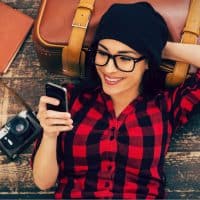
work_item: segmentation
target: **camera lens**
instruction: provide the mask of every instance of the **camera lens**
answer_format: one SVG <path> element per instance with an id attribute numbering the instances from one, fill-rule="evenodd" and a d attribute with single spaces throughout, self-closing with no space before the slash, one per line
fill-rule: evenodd
<path id="1" fill-rule="evenodd" d="M 25 127 L 24 124 L 17 124 L 15 128 L 16 128 L 16 132 L 20 132 L 24 131 Z"/>
<path id="2" fill-rule="evenodd" d="M 27 132 L 29 124 L 27 120 L 25 118 L 19 117 L 18 116 L 14 118 L 10 121 L 11 131 L 12 133 L 18 136 L 22 135 Z"/>

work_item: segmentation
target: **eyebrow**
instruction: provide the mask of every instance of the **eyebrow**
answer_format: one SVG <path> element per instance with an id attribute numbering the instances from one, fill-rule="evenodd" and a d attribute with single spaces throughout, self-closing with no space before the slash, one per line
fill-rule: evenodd
<path id="1" fill-rule="evenodd" d="M 103 48 L 108 51 L 109 51 L 107 47 L 106 47 L 100 43 L 97 45 Z"/>
<path id="2" fill-rule="evenodd" d="M 128 53 L 137 54 L 137 52 L 133 51 L 129 50 L 131 51 L 118 51 L 118 53 L 122 53 L 123 54 Z M 100 43 L 98 45 L 108 51 L 110 50 L 105 46 Z"/>

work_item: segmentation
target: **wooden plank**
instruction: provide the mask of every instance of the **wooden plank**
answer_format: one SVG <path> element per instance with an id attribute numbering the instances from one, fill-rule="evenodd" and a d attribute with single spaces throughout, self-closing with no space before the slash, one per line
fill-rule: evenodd
<path id="1" fill-rule="evenodd" d="M 165 169 L 166 169 L 167 183 L 167 190 L 171 193 L 178 191 L 189 195 L 191 193 L 196 193 L 200 192 L 200 181 L 199 183 L 200 177 L 200 152 L 195 152 L 187 153 L 185 152 L 179 153 L 172 152 L 167 154 L 166 164 Z M 9 161 L 6 156 L 1 155 L 0 158 L 0 193 L 8 193 L 18 192 L 20 193 L 25 192 L 27 193 L 32 192 L 37 192 L 39 191 L 35 186 L 32 179 L 32 174 L 29 161 L 31 154 L 22 154 L 15 162 Z"/>
<path id="2" fill-rule="evenodd" d="M 179 191 L 173 190 L 175 191 L 167 191 L 166 199 L 175 199 L 173 200 L 178 199 L 176 200 L 180 199 L 184 199 L 195 200 L 200 199 L 200 192 L 198 191 L 193 190 L 191 191 L 181 191 L 177 190 Z"/>
<path id="3" fill-rule="evenodd" d="M 35 199 L 33 200 L 40 199 L 54 199 L 54 197 L 53 193 L 39 193 L 39 191 L 36 195 L 36 193 L 12 193 L 0 194 L 0 199 Z M 200 199 L 200 192 L 198 192 L 192 191 L 188 193 L 187 191 L 182 192 L 178 191 L 174 191 L 176 192 L 168 192 L 166 198 L 167 199 L 191 199 L 195 200 Z"/>
<path id="4" fill-rule="evenodd" d="M 36 193 L 34 192 L 30 193 L 32 192 L 29 193 L 14 192 L 10 193 L 0 193 L 0 199 L 35 199 L 33 200 L 40 199 L 54 199 L 54 195 L 53 192 L 48 193 L 46 192 L 41 193 L 41 192 Z"/>
<path id="5" fill-rule="evenodd" d="M 187 124 L 183 126 L 174 133 L 171 142 L 169 151 L 177 152 L 188 151 L 200 151 L 200 111 L 200 107 L 198 107 L 193 114 L 193 115 Z"/>
<path id="6" fill-rule="evenodd" d="M 0 98 L 1 96 L 0 101 L 0 127 L 4 124 L 6 123 L 8 114 L 7 113 L 8 108 L 9 104 L 8 101 L 9 103 L 9 91 L 5 89 L 7 88 L 5 88 L 1 87 L 0 92 Z"/>
<path id="7" fill-rule="evenodd" d="M 165 167 L 167 178 L 167 187 L 171 190 L 177 190 L 192 191 L 196 191 L 200 192 L 200 181 L 199 183 L 200 177 L 200 151 L 196 152 L 171 152 L 167 154 Z"/>

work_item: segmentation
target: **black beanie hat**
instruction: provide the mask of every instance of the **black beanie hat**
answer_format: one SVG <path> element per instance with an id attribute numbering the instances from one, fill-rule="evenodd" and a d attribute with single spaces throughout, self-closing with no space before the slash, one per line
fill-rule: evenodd
<path id="1" fill-rule="evenodd" d="M 128 4 L 113 4 L 108 10 L 102 17 L 96 32 L 93 42 L 93 44 L 97 44 L 101 39 L 114 39 L 119 41 L 127 45 L 138 52 L 143 55 L 148 59 L 149 65 L 155 69 L 160 66 L 161 58 L 161 54 L 162 50 L 165 45 L 168 38 L 168 29 L 166 24 L 164 20 L 160 14 L 154 10 L 154 9 L 149 3 L 143 2 Z"/>

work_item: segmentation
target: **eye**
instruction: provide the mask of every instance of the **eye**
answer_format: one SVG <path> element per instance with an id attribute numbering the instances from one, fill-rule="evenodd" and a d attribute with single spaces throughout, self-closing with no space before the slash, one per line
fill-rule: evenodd
<path id="1" fill-rule="evenodd" d="M 107 56 L 109 55 L 105 52 L 101 50 L 97 50 L 97 54 L 101 56 Z"/>
<path id="2" fill-rule="evenodd" d="M 131 57 L 127 56 L 120 56 L 120 60 L 122 61 L 126 61 L 124 62 L 128 61 L 132 61 L 133 59 Z"/>

